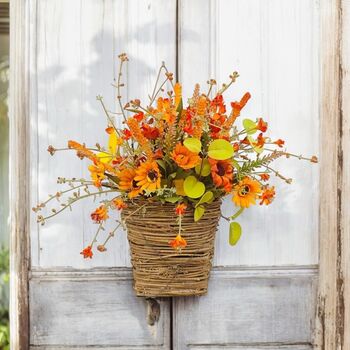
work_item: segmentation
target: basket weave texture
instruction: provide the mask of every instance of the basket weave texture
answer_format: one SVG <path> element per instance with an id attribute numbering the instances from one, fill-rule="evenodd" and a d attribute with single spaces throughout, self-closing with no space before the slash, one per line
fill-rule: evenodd
<path id="1" fill-rule="evenodd" d="M 204 215 L 198 222 L 194 222 L 193 215 L 193 208 L 188 207 L 182 219 L 182 236 L 188 242 L 187 247 L 178 252 L 169 246 L 169 241 L 175 238 L 179 229 L 177 221 L 177 216 L 174 211 L 175 205 L 170 203 L 163 204 L 159 202 L 143 201 L 139 200 L 131 203 L 122 212 L 122 218 L 126 223 L 128 239 L 130 244 L 131 260 L 133 268 L 134 290 L 138 296 L 155 297 L 184 296 L 202 295 L 207 292 L 209 275 L 211 268 L 211 262 L 214 252 L 214 240 L 220 216 L 220 209 L 221 201 L 217 200 L 207 206 Z M 143 207 L 133 214 L 139 207 Z"/>

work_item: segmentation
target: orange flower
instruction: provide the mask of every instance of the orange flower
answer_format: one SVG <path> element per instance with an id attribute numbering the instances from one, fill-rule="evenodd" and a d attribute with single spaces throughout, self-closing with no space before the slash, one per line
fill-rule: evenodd
<path id="1" fill-rule="evenodd" d="M 270 175 L 265 173 L 263 174 L 261 174 L 260 177 L 262 181 L 268 181 L 270 177 Z"/>
<path id="2" fill-rule="evenodd" d="M 138 113 L 134 115 L 133 114 L 133 118 L 135 118 L 138 122 L 142 121 L 144 117 L 144 113 L 142 112 L 140 112 Z"/>
<path id="3" fill-rule="evenodd" d="M 273 142 L 273 143 L 279 146 L 279 147 L 283 147 L 283 146 L 285 142 L 284 140 L 280 139 L 277 140 Z"/>
<path id="4" fill-rule="evenodd" d="M 127 206 L 127 204 L 120 198 L 115 198 L 112 202 L 114 206 L 117 210 L 121 210 L 126 208 Z"/>
<path id="5" fill-rule="evenodd" d="M 187 241 L 179 234 L 178 234 L 175 239 L 170 241 L 169 244 L 171 247 L 177 250 L 181 250 L 181 249 L 186 247 L 187 245 Z"/>
<path id="6" fill-rule="evenodd" d="M 125 168 L 116 174 L 119 179 L 118 188 L 122 191 L 128 192 L 128 196 L 129 198 L 133 198 L 137 196 L 140 192 L 140 188 L 138 187 L 136 182 L 134 179 L 136 174 L 135 169 L 131 168 Z"/>
<path id="7" fill-rule="evenodd" d="M 184 214 L 187 208 L 187 205 L 183 203 L 181 203 L 177 205 L 175 209 L 176 214 L 179 215 L 179 216 Z"/>
<path id="8" fill-rule="evenodd" d="M 105 130 L 107 134 L 112 134 L 113 133 L 115 129 L 112 127 L 110 126 L 105 129 Z"/>
<path id="9" fill-rule="evenodd" d="M 184 146 L 180 143 L 176 144 L 175 148 L 171 154 L 172 159 L 182 168 L 185 169 L 189 169 L 193 168 L 200 163 L 201 159 L 198 154 L 194 153 L 190 151 Z"/>
<path id="10" fill-rule="evenodd" d="M 122 139 L 127 141 L 128 140 L 131 138 L 132 134 L 131 134 L 130 130 L 127 129 L 123 129 L 122 131 L 123 137 L 122 135 Z"/>
<path id="11" fill-rule="evenodd" d="M 211 166 L 211 174 L 214 184 L 218 187 L 223 187 L 226 192 L 230 192 L 232 188 L 233 173 L 233 169 L 232 162 L 229 160 L 216 160 L 209 158 L 208 159 L 208 160 Z"/>
<path id="12" fill-rule="evenodd" d="M 95 210 L 92 214 L 91 212 L 91 219 L 97 223 L 101 223 L 101 222 L 106 220 L 109 218 L 108 213 L 108 208 L 104 205 L 102 205 L 96 209 Z"/>
<path id="13" fill-rule="evenodd" d="M 133 118 L 128 118 L 127 123 L 131 131 L 132 135 L 139 144 L 143 150 L 149 158 L 152 158 L 152 154 L 153 154 L 149 140 L 144 136 L 140 127 L 137 121 Z"/>
<path id="14" fill-rule="evenodd" d="M 90 245 L 88 246 L 81 251 L 80 254 L 83 255 L 84 259 L 89 258 L 91 259 L 93 257 L 92 246 Z"/>
<path id="15" fill-rule="evenodd" d="M 88 168 L 89 172 L 90 170 L 90 175 L 93 182 L 96 187 L 101 187 L 102 184 L 101 181 L 106 178 L 105 173 L 105 168 L 104 164 L 100 162 L 96 162 L 96 165 L 90 165 Z"/>
<path id="16" fill-rule="evenodd" d="M 159 97 L 157 101 L 157 107 L 154 114 L 158 114 L 160 119 L 170 124 L 174 124 L 177 114 L 175 107 L 175 106 L 172 105 L 172 101 L 168 98 L 165 98 Z"/>
<path id="17" fill-rule="evenodd" d="M 140 165 L 136 170 L 136 175 L 134 179 L 137 183 L 137 185 L 141 190 L 154 191 L 159 188 L 160 188 L 161 175 L 156 161 L 148 161 L 140 164 Z"/>
<path id="18" fill-rule="evenodd" d="M 159 129 L 155 127 L 151 127 L 150 125 L 146 124 L 143 123 L 141 127 L 142 132 L 145 137 L 150 140 L 154 140 L 158 138 L 160 133 L 159 134 Z"/>
<path id="19" fill-rule="evenodd" d="M 175 105 L 176 109 L 179 104 L 182 98 L 182 87 L 180 83 L 176 82 L 176 84 L 174 86 L 175 103 Z"/>
<path id="20" fill-rule="evenodd" d="M 77 152 L 77 156 L 81 159 L 83 159 L 85 157 L 91 160 L 95 160 L 96 159 L 96 155 L 91 151 L 86 148 L 85 144 L 81 144 L 75 141 L 71 140 L 69 140 L 68 143 L 68 148 L 73 149 L 75 149 Z"/>
<path id="21" fill-rule="evenodd" d="M 264 204 L 268 205 L 271 204 L 274 198 L 275 194 L 275 188 L 273 187 L 269 188 L 266 188 L 261 195 L 260 199 L 261 199 L 260 203 L 258 204 L 262 205 Z"/>
<path id="22" fill-rule="evenodd" d="M 258 121 L 257 126 L 257 130 L 259 130 L 263 132 L 266 132 L 268 124 L 265 122 L 264 122 L 262 118 L 259 118 Z"/>
<path id="23" fill-rule="evenodd" d="M 238 206 L 245 208 L 248 208 L 250 205 L 255 204 L 257 196 L 261 191 L 261 190 L 259 182 L 248 177 L 246 177 L 236 185 L 233 190 L 233 195 L 232 199 L 234 203 Z"/>
<path id="24" fill-rule="evenodd" d="M 265 138 L 264 138 L 262 133 L 260 133 L 257 138 L 256 143 L 253 144 L 257 147 L 263 148 L 265 144 Z"/>
<path id="25" fill-rule="evenodd" d="M 229 128 L 230 126 L 234 124 L 235 121 L 240 114 L 241 111 L 244 107 L 248 101 L 251 97 L 251 94 L 248 92 L 244 94 L 244 95 L 239 102 L 237 101 L 231 103 L 232 111 L 229 117 L 225 123 L 224 126 L 225 128 Z"/>

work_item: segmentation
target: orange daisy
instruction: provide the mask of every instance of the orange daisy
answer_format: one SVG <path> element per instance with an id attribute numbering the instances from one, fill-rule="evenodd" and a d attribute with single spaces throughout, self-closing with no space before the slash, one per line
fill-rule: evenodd
<path id="1" fill-rule="evenodd" d="M 159 188 L 160 188 L 161 184 L 160 185 L 161 179 L 161 175 L 157 164 L 156 161 L 148 161 L 141 163 L 139 167 L 136 170 L 136 175 L 134 179 L 137 183 L 137 185 L 141 190 L 154 191 Z"/>
<path id="2" fill-rule="evenodd" d="M 232 188 L 233 173 L 233 169 L 232 162 L 229 160 L 216 160 L 209 158 L 208 159 L 208 160 L 211 166 L 211 174 L 214 184 L 218 187 L 223 187 L 226 192 L 230 192 Z"/>
<path id="3" fill-rule="evenodd" d="M 193 168 L 200 163 L 201 159 L 199 155 L 190 151 L 184 146 L 180 143 L 179 143 L 177 144 L 176 144 L 175 148 L 171 154 L 172 159 L 182 168 L 185 169 L 189 169 Z"/>
<path id="4" fill-rule="evenodd" d="M 248 177 L 245 177 L 244 179 L 239 182 L 235 187 L 234 185 L 232 201 L 238 206 L 245 208 L 247 208 L 251 205 L 256 204 L 256 200 L 261 190 L 259 182 L 255 180 Z"/>
<path id="5" fill-rule="evenodd" d="M 181 249 L 186 247 L 187 245 L 187 241 L 179 234 L 178 234 L 175 239 L 170 241 L 169 244 L 171 247 L 177 250 L 181 250 Z"/>
<path id="6" fill-rule="evenodd" d="M 140 192 L 141 191 L 137 184 L 135 180 L 136 173 L 135 169 L 131 168 L 125 168 L 116 174 L 119 179 L 118 188 L 122 191 L 128 192 L 128 196 L 129 198 L 133 198 L 137 196 Z"/>

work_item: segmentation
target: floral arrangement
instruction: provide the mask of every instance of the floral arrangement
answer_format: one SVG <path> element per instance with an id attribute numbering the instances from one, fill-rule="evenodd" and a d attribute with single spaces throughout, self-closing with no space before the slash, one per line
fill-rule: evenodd
<path id="1" fill-rule="evenodd" d="M 275 197 L 275 187 L 269 185 L 270 176 L 274 175 L 289 184 L 292 180 L 285 177 L 272 167 L 271 163 L 280 157 L 295 158 L 317 163 L 317 156 L 309 158 L 286 152 L 283 139 L 273 139 L 266 135 L 269 126 L 261 117 L 255 120 L 239 118 L 242 110 L 252 96 L 248 92 L 238 101 L 231 102 L 228 109 L 224 99 L 224 93 L 235 82 L 239 75 L 236 71 L 229 76 L 229 82 L 218 88 L 216 81 L 212 79 L 208 81 L 208 92 L 201 92 L 199 84 L 195 85 L 192 97 L 185 104 L 182 97 L 182 87 L 173 77 L 164 64 L 161 65 L 153 91 L 146 105 L 135 99 L 123 104 L 121 90 L 125 86 L 122 82 L 122 68 L 128 60 L 126 54 L 121 54 L 118 78 L 115 84 L 120 111 L 116 113 L 108 112 L 101 96 L 97 97 L 107 117 L 107 125 L 106 132 L 109 137 L 108 145 L 104 147 L 97 143 L 93 148 L 74 141 L 68 141 L 68 147 L 59 149 L 49 145 L 48 150 L 52 156 L 58 151 L 67 150 L 75 151 L 79 159 L 86 159 L 91 163 L 88 167 L 91 179 L 59 178 L 57 183 L 69 185 L 67 189 L 58 192 L 47 200 L 37 205 L 33 210 L 38 213 L 50 202 L 55 199 L 60 202 L 60 208 L 53 210 L 48 216 L 38 215 L 37 221 L 43 225 L 50 218 L 69 208 L 76 202 L 85 198 L 106 195 L 97 208 L 91 214 L 91 218 L 98 226 L 96 233 L 90 244 L 81 253 L 84 258 L 92 258 L 95 243 L 99 252 L 105 252 L 107 243 L 124 222 L 118 220 L 115 228 L 98 244 L 98 236 L 104 231 L 104 224 L 113 214 L 113 210 L 124 210 L 132 201 L 155 201 L 173 203 L 178 220 L 179 232 L 168 244 L 179 252 L 187 247 L 187 242 L 182 236 L 181 219 L 190 205 L 194 210 L 194 221 L 199 221 L 205 212 L 207 204 L 228 195 L 232 198 L 233 205 L 236 209 L 232 216 L 223 218 L 230 222 L 229 241 L 231 245 L 235 245 L 241 236 L 241 228 L 236 219 L 247 208 L 256 204 L 269 205 Z M 122 117 L 122 127 L 118 127 L 114 120 Z M 165 86 L 171 86 L 170 91 L 165 91 Z M 64 195 L 69 197 L 62 202 Z"/>

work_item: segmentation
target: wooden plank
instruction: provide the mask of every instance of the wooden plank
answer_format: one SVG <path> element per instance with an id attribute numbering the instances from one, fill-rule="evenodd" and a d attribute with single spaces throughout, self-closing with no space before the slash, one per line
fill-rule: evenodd
<path id="1" fill-rule="evenodd" d="M 115 112 L 115 91 L 110 84 L 117 75 L 117 54 L 126 51 L 130 57 L 129 67 L 124 76 L 124 81 L 127 85 L 124 95 L 125 99 L 138 97 L 145 99 L 154 83 L 156 72 L 162 61 L 166 61 L 170 69 L 175 67 L 175 0 L 137 1 L 111 0 L 101 1 L 87 0 L 81 6 L 81 1 L 73 0 L 53 1 L 39 0 L 31 4 L 37 12 L 31 34 L 32 57 L 34 61 L 31 67 L 31 101 L 32 135 L 31 150 L 32 157 L 31 170 L 32 206 L 39 201 L 45 199 L 48 193 L 55 193 L 58 187 L 56 181 L 58 176 L 72 177 L 89 176 L 86 170 L 88 163 L 79 161 L 73 153 L 64 155 L 58 152 L 53 159 L 46 151 L 48 145 L 52 144 L 58 147 L 64 147 L 69 139 L 79 140 L 93 145 L 97 142 L 104 144 L 108 141 L 104 130 L 106 122 L 102 110 L 95 98 L 98 94 L 104 95 L 106 104 Z M 50 221 L 43 227 L 38 228 L 33 215 L 31 229 L 32 265 L 45 267 L 68 266 L 84 268 L 98 266 L 130 266 L 129 251 L 125 233 L 120 229 L 111 243 L 107 253 L 103 254 L 96 253 L 92 261 L 84 261 L 79 253 L 84 246 L 90 243 L 96 229 L 89 219 L 89 214 L 98 203 L 87 202 L 78 204 L 71 213 L 66 212 Z"/>
<path id="2" fill-rule="evenodd" d="M 300 269 L 272 269 L 266 268 L 241 271 L 233 269 L 223 269 L 213 271 L 211 278 L 208 295 L 200 298 L 191 297 L 174 299 L 174 349 L 182 349 L 210 348 L 216 349 L 228 347 L 233 349 L 238 346 L 255 349 L 253 345 L 270 346 L 274 343 L 278 345 L 290 346 L 294 345 L 311 346 L 316 302 L 315 296 L 317 285 L 317 269 L 304 268 Z M 187 317 L 189 310 L 191 310 L 191 317 Z"/>
<path id="3" fill-rule="evenodd" d="M 350 216 L 350 207 L 349 203 L 350 193 L 350 157 L 349 153 L 350 145 L 350 1 L 346 0 L 341 2 L 341 8 L 342 38 L 341 42 L 342 46 L 341 60 L 342 76 L 341 74 L 342 84 L 341 90 L 342 98 L 341 118 L 340 120 L 341 124 L 342 149 L 341 153 L 342 169 L 341 190 L 340 194 L 341 198 L 341 212 L 342 256 L 341 262 L 342 266 L 341 285 L 341 296 L 339 305 L 340 333 L 341 335 L 339 341 L 343 349 L 350 349 L 350 224 L 349 220 Z"/>
<path id="4" fill-rule="evenodd" d="M 238 81 L 227 95 L 227 103 L 238 99 L 247 91 L 252 92 L 252 99 L 242 113 L 242 118 L 263 116 L 269 123 L 271 136 L 285 138 L 288 150 L 301 154 L 318 154 L 318 132 L 319 103 L 318 88 L 319 82 L 318 60 L 319 8 L 317 0 L 244 0 L 194 0 L 180 2 L 180 79 L 185 85 L 185 93 L 188 97 L 192 93 L 191 88 L 198 81 L 204 88 L 206 79 L 215 77 L 219 84 L 225 82 L 232 71 L 237 70 L 241 75 Z M 226 221 L 221 222 L 216 243 L 215 264 L 220 266 L 235 265 L 301 265 L 318 263 L 318 167 L 295 160 L 281 159 L 275 163 L 276 168 L 289 177 L 293 177 L 293 185 L 288 185 L 276 180 L 277 197 L 273 204 L 267 208 L 257 206 L 244 213 L 240 219 L 243 229 L 241 241 L 233 249 L 228 243 L 228 226 Z M 234 209 L 229 197 L 223 205 L 223 213 L 229 215 Z"/>
<path id="5" fill-rule="evenodd" d="M 29 326 L 28 303 L 28 286 L 29 250 L 29 236 L 28 232 L 29 222 L 28 209 L 30 204 L 28 176 L 29 172 L 29 153 L 25 151 L 29 148 L 29 131 L 28 66 L 28 52 L 27 48 L 28 40 L 28 1 L 14 0 L 10 5 L 11 20 L 10 73 L 10 104 L 9 108 L 10 128 L 10 216 L 11 227 L 10 248 L 10 286 L 11 290 L 10 297 L 10 312 L 11 318 L 10 322 L 11 334 L 10 345 L 11 349 L 26 350 L 28 346 Z"/>
<path id="6" fill-rule="evenodd" d="M 137 298 L 132 292 L 132 278 L 130 270 L 116 269 L 102 270 L 98 269 L 94 271 L 89 270 L 33 271 L 30 280 L 30 317 L 31 327 L 30 342 L 33 348 L 47 349 L 72 348 L 84 349 L 90 347 L 113 349 L 169 349 L 170 333 L 169 303 L 167 299 L 158 300 L 160 307 L 160 313 L 159 320 L 151 327 L 147 322 L 147 301 L 143 298 Z"/>
<path id="7" fill-rule="evenodd" d="M 343 288 L 342 283 L 342 235 L 339 222 L 341 215 L 340 207 L 341 199 L 340 185 L 342 168 L 341 153 L 341 137 L 340 133 L 341 121 L 340 104 L 341 106 L 340 93 L 341 86 L 340 73 L 340 26 L 341 20 L 340 1 L 333 1 L 321 0 L 320 4 L 321 30 L 320 42 L 322 43 L 321 50 L 321 91 L 320 139 L 328 141 L 321 143 L 320 150 L 321 154 L 320 185 L 320 198 L 322 198 L 320 205 L 320 268 L 317 327 L 315 338 L 316 348 L 324 350 L 342 349 L 340 336 L 344 331 L 342 324 L 343 313 L 341 309 Z"/>

